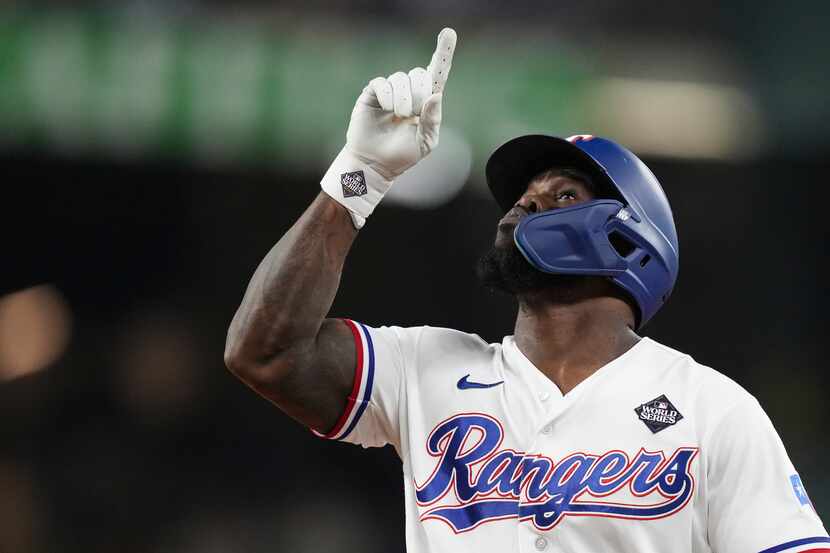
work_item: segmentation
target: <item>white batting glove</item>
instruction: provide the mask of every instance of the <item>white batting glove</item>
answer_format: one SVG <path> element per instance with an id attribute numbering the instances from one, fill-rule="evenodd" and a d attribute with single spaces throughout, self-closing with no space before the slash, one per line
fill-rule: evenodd
<path id="1" fill-rule="evenodd" d="M 426 70 L 417 66 L 408 73 L 398 72 L 386 78 L 378 77 L 369 82 L 355 104 L 348 129 L 346 144 L 321 181 L 322 190 L 348 209 L 356 228 L 360 228 L 398 176 L 424 158 L 437 146 L 442 115 L 442 95 L 451 66 L 457 39 L 454 29 L 446 28 L 438 34 L 437 47 Z"/>

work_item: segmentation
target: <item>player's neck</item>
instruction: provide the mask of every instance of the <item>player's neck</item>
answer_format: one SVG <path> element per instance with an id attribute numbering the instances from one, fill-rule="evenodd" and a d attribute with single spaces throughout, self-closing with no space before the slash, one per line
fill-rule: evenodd
<path id="1" fill-rule="evenodd" d="M 635 345 L 640 339 L 631 328 L 631 318 L 630 311 L 622 300 L 612 297 L 595 297 L 571 304 L 558 304 L 552 302 L 519 300 L 519 310 L 514 331 L 514 339 L 521 352 L 565 394 L 597 370 Z"/>

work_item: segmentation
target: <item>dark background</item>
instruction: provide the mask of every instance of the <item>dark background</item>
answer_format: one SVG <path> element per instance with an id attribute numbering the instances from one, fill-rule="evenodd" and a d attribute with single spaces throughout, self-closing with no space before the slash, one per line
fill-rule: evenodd
<path id="1" fill-rule="evenodd" d="M 225 331 L 257 263 L 318 192 L 325 161 L 287 168 L 264 158 L 235 157 L 216 163 L 170 144 L 125 156 L 102 143 L 73 148 L 49 139 L 49 131 L 15 133 L 8 119 L 0 151 L 2 264 L 0 268 L 0 552 L 85 551 L 263 552 L 268 551 L 403 551 L 403 502 L 400 465 L 392 449 L 371 450 L 319 440 L 242 386 L 222 366 Z M 408 17 L 424 37 L 448 23 L 460 32 L 458 66 L 463 63 L 465 30 L 487 36 L 463 17 L 474 10 L 476 25 L 504 25 L 498 33 L 523 36 L 522 28 L 538 29 L 542 14 L 569 40 L 581 30 L 594 37 L 607 33 L 669 42 L 668 33 L 722 47 L 744 74 L 740 84 L 756 101 L 765 126 L 764 146 L 751 155 L 694 158 L 640 151 L 663 184 L 674 209 L 681 245 L 681 273 L 672 299 L 643 332 L 730 376 L 756 396 L 772 418 L 822 518 L 830 517 L 830 409 L 827 399 L 826 184 L 828 145 L 824 77 L 814 70 L 827 49 L 782 50 L 780 36 L 802 34 L 802 45 L 811 44 L 815 3 L 788 9 L 753 5 L 752 17 L 738 24 L 744 6 L 697 6 L 693 15 L 668 10 L 635 18 L 615 4 L 596 0 L 566 14 L 560 9 L 543 14 L 531 3 L 453 3 L 444 19 L 439 8 L 427 2 L 416 17 L 403 2 L 376 9 L 367 3 L 242 4 L 231 12 L 215 3 L 190 3 L 173 14 L 155 2 L 133 2 L 133 9 L 182 22 L 203 18 L 235 17 L 237 10 L 281 20 L 291 17 L 347 23 L 360 35 L 385 22 L 404 32 Z M 473 167 L 465 187 L 445 204 L 425 210 L 385 201 L 372 216 L 351 253 L 332 314 L 378 324 L 449 326 L 496 341 L 513 330 L 514 303 L 475 286 L 474 263 L 492 241 L 499 212 L 483 191 L 481 165 L 488 151 L 473 147 Z M 314 96 L 351 104 L 352 90 L 313 91 Z M 445 119 L 463 135 L 465 125 L 453 120 L 451 77 Z M 39 362 L 21 361 L 27 348 L 55 353 Z M 331 125 L 331 140 L 342 140 L 347 111 Z M 48 17 L 54 9 L 44 3 L 26 17 Z M 108 4 L 79 4 L 85 12 L 114 9 Z M 7 22 L 20 14 L 10 5 Z"/>

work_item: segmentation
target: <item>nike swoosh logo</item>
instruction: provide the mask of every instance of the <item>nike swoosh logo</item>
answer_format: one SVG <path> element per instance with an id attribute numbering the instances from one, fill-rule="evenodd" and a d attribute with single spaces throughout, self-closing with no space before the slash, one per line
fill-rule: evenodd
<path id="1" fill-rule="evenodd" d="M 472 382 L 468 380 L 469 374 L 463 377 L 458 381 L 457 385 L 458 389 L 462 390 L 467 389 L 482 389 L 491 388 L 500 385 L 504 383 L 504 381 L 497 382 L 488 384 L 486 383 Z"/>

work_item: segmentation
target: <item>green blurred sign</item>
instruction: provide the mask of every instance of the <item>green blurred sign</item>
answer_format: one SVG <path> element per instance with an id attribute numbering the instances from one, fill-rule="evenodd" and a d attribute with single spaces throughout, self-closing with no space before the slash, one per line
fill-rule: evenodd
<path id="1" fill-rule="evenodd" d="M 392 30 L 381 33 L 345 25 L 348 32 L 327 27 L 315 31 L 286 22 L 276 28 L 255 22 L 221 22 L 212 20 L 181 22 L 117 18 L 67 13 L 52 14 L 11 12 L 0 16 L 0 143 L 132 157 L 179 156 L 217 162 L 275 162 L 297 168 L 326 161 L 342 145 L 351 108 L 363 85 L 373 77 L 427 64 L 434 45 L 432 35 L 406 36 Z M 481 155 L 505 139 L 521 132 L 571 130 L 586 118 L 581 99 L 589 78 L 583 66 L 549 41 L 519 44 L 506 36 L 501 42 L 461 36 L 445 102 L 445 123 L 461 131 Z"/>

